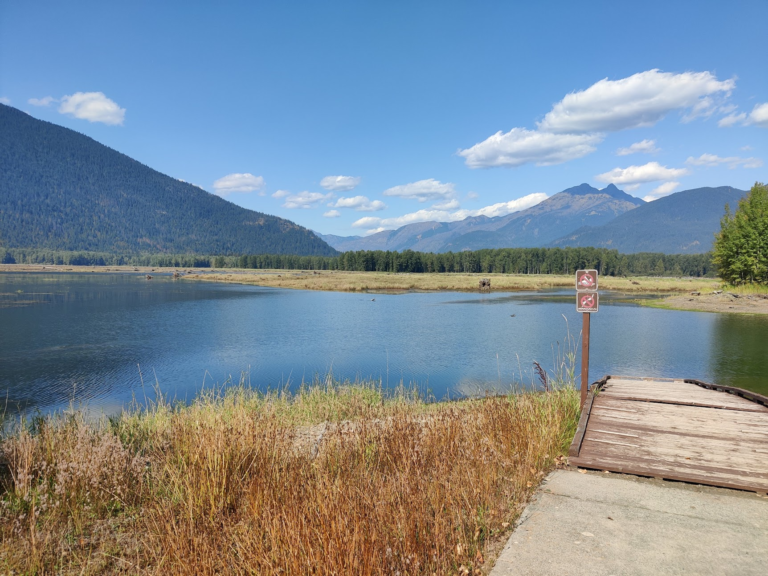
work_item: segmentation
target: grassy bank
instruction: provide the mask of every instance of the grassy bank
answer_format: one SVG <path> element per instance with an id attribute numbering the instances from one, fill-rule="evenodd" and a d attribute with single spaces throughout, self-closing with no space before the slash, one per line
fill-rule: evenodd
<path id="1" fill-rule="evenodd" d="M 181 279 L 216 282 L 245 284 L 296 289 L 361 292 L 436 291 L 477 291 L 479 279 L 490 278 L 492 291 L 538 290 L 552 288 L 574 288 L 574 275 L 542 274 L 433 273 L 350 272 L 346 271 L 270 270 L 217 269 L 185 269 L 154 267 L 112 266 L 80 266 L 0 264 L 0 272 L 88 273 L 169 274 L 181 272 Z M 717 279 L 701 277 L 680 277 L 646 276 L 628 277 L 600 276 L 600 288 L 631 293 L 705 291 L 719 289 L 721 282 Z"/>
<path id="2" fill-rule="evenodd" d="M 186 275 L 185 279 L 299 289 L 334 291 L 371 291 L 375 292 L 420 290 L 427 291 L 477 291 L 480 278 L 490 278 L 492 291 L 538 290 L 552 288 L 573 288 L 575 283 L 572 275 L 493 274 L 427 273 L 334 272 L 278 271 L 273 272 L 232 270 Z M 709 278 L 630 277 L 600 277 L 600 288 L 633 293 L 650 292 L 681 292 L 695 290 L 715 290 L 719 285 L 719 281 Z"/>
<path id="3" fill-rule="evenodd" d="M 171 406 L 164 402 L 90 425 L 77 413 L 42 419 L 7 432 L 0 445 L 7 467 L 0 502 L 0 571 L 4 573 L 127 573 L 202 574 L 225 573 L 284 574 L 442 574 L 482 572 L 489 543 L 500 540 L 545 472 L 565 453 L 578 417 L 578 398 L 573 388 L 479 400 L 428 404 L 406 393 L 387 398 L 376 387 L 331 385 L 309 388 L 296 395 L 263 396 L 244 388 L 204 395 L 189 406 Z"/>

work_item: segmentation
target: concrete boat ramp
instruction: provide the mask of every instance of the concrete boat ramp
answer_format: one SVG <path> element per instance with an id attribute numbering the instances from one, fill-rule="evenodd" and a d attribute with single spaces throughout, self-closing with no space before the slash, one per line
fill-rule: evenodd
<path id="1" fill-rule="evenodd" d="M 569 457 L 572 469 L 555 471 L 546 480 L 521 517 L 516 528 L 492 570 L 491 576 L 532 575 L 761 575 L 768 574 L 768 420 L 768 398 L 742 390 L 690 380 L 671 380 L 625 377 L 607 377 L 591 386 Z"/>

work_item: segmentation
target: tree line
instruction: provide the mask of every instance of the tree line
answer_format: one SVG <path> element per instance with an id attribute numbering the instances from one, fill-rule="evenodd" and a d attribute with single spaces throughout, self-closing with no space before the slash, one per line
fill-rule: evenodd
<path id="1" fill-rule="evenodd" d="M 622 254 L 617 251 L 603 248 L 572 247 L 566 248 L 510 248 L 440 253 L 377 251 L 346 252 L 334 257 L 267 254 L 233 256 L 215 255 L 211 256 L 160 254 L 121 255 L 91 252 L 69 252 L 34 249 L 0 249 L 0 259 L 3 263 L 114 266 L 122 265 L 159 267 L 330 270 L 363 272 L 368 271 L 407 273 L 493 273 L 516 274 L 573 274 L 578 269 L 597 269 L 601 275 L 618 276 L 632 275 L 669 276 L 715 276 L 717 271 L 710 253 L 689 255 L 653 253 Z"/>

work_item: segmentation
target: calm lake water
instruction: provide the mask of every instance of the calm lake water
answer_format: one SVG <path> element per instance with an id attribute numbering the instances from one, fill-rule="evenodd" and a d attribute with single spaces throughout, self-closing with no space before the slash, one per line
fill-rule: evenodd
<path id="1" fill-rule="evenodd" d="M 153 397 L 154 382 L 173 399 L 191 400 L 201 388 L 239 380 L 244 372 L 252 385 L 262 389 L 295 386 L 331 372 L 339 379 L 379 378 L 385 386 L 416 385 L 439 399 L 506 388 L 514 381 L 530 383 L 532 361 L 538 361 L 549 371 L 567 335 L 566 317 L 573 337 L 578 338 L 582 319 L 575 311 L 573 291 L 478 294 L 454 293 L 362 294 L 303 291 L 179 281 L 157 275 L 151 282 L 137 274 L 89 274 L 0 273 L 0 390 L 12 412 L 17 409 L 47 411 L 65 407 L 72 401 L 111 414 L 135 398 Z M 621 302 L 621 295 L 604 294 L 599 312 L 592 317 L 591 380 L 611 374 L 696 378 L 768 393 L 768 318 L 762 317 L 658 310 Z"/>

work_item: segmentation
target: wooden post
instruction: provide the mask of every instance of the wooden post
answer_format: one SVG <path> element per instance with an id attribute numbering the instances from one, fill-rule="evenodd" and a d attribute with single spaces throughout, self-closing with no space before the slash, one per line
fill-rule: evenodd
<path id="1" fill-rule="evenodd" d="M 582 351 L 581 374 L 581 397 L 580 406 L 583 407 L 586 401 L 589 384 L 589 358 L 590 336 L 590 313 L 583 313 L 582 342 Z"/>

